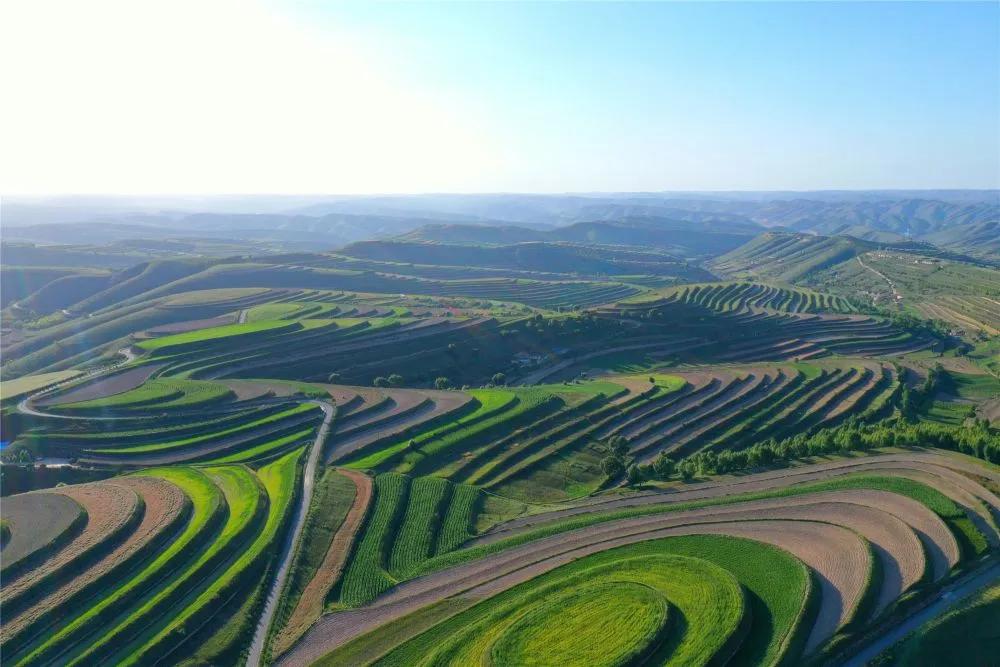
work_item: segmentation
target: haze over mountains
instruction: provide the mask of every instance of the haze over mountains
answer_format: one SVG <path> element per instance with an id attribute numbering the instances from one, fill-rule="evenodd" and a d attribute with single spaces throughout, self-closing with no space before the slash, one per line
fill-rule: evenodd
<path id="1" fill-rule="evenodd" d="M 824 236 L 843 235 L 883 243 L 907 240 L 926 241 L 957 252 L 986 256 L 1000 253 L 1000 192 L 993 190 L 935 190 L 925 191 L 714 192 L 708 193 L 625 193 L 568 195 L 505 194 L 459 194 L 354 196 L 91 197 L 7 198 L 3 208 L 4 241 L 42 244 L 133 245 L 136 240 L 233 240 L 246 253 L 335 248 L 357 241 L 398 237 L 436 242 L 504 244 L 537 241 L 653 246 L 693 258 L 730 251 L 764 230 L 778 228 Z M 234 252 L 234 248 L 223 243 L 220 253 Z M 203 242 L 197 252 L 206 252 Z"/>

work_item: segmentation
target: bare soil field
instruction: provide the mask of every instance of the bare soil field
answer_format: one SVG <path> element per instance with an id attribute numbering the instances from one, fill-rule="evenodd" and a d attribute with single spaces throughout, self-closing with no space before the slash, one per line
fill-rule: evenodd
<path id="1" fill-rule="evenodd" d="M 67 495 L 46 491 L 21 494 L 5 498 L 0 503 L 3 519 L 9 523 L 11 530 L 11 539 L 3 546 L 3 571 L 8 571 L 26 558 L 34 558 L 44 549 L 65 540 L 86 524 L 87 518 L 82 507 Z M 9 575 L 5 575 L 5 586 L 11 586 Z"/>
<path id="2" fill-rule="evenodd" d="M 189 501 L 183 492 L 173 484 L 154 477 L 122 477 L 115 480 L 115 484 L 138 494 L 144 500 L 144 512 L 140 521 L 124 540 L 105 555 L 76 576 L 56 587 L 14 618 L 6 617 L 0 632 L 0 639 L 5 643 L 40 619 L 73 603 L 75 596 L 96 586 L 105 576 L 113 576 L 118 569 L 127 567 L 154 540 L 182 520 Z"/>
<path id="3" fill-rule="evenodd" d="M 137 514 L 143 512 L 143 505 L 138 494 L 127 486 L 103 482 L 89 484 L 58 487 L 52 491 L 67 496 L 83 508 L 89 518 L 82 532 L 38 566 L 4 587 L 5 600 L 7 604 L 27 593 L 34 587 L 60 575 L 63 570 L 106 541 L 112 540 L 133 521 Z"/>
<path id="4" fill-rule="evenodd" d="M 38 401 L 40 406 L 55 406 L 103 398 L 125 392 L 141 386 L 163 364 L 147 364 L 98 378 L 81 386 L 76 387 L 64 393 Z"/>
<path id="5" fill-rule="evenodd" d="M 289 619 L 274 641 L 273 654 L 279 655 L 285 652 L 323 613 L 325 599 L 328 592 L 341 576 L 355 538 L 362 524 L 372 498 L 373 490 L 372 478 L 360 472 L 348 469 L 340 469 L 340 473 L 351 479 L 354 483 L 357 490 L 354 501 L 342 524 L 335 534 L 328 550 L 314 577 L 307 585 Z"/>

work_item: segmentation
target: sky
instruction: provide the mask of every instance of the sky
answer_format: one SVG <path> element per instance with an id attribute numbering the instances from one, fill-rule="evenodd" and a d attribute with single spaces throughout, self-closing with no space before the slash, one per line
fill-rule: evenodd
<path id="1" fill-rule="evenodd" d="M 0 194 L 90 194 L 534 192 L 924 188 L 1000 188 L 1000 3 L 549 3 L 287 2 L 248 0 L 33 0 L 0 2 Z"/>

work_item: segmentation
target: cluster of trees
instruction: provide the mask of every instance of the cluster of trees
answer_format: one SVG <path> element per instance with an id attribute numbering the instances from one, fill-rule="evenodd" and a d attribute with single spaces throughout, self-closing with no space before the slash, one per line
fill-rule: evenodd
<path id="1" fill-rule="evenodd" d="M 676 466 L 682 478 L 740 471 L 787 462 L 807 457 L 896 446 L 901 447 L 924 446 L 956 451 L 994 463 L 1000 463 L 1000 431 L 991 428 L 984 419 L 967 426 L 956 427 L 930 422 L 910 423 L 904 420 L 889 420 L 874 424 L 865 424 L 855 419 L 850 419 L 839 426 L 821 430 L 811 435 L 799 434 L 779 442 L 771 439 L 740 451 L 700 452 L 685 459 Z"/>
<path id="2" fill-rule="evenodd" d="M 760 467 L 777 465 L 809 457 L 893 447 L 932 447 L 960 452 L 1000 465 L 1000 430 L 991 428 L 987 420 L 973 420 L 970 424 L 959 427 L 930 422 L 911 423 L 901 418 L 869 424 L 853 417 L 838 426 L 820 430 L 812 434 L 801 433 L 780 441 L 770 439 L 741 450 L 705 451 L 691 455 L 678 462 L 663 453 L 651 464 L 627 464 L 628 440 L 620 435 L 608 442 L 611 453 L 602 460 L 602 469 L 612 480 L 624 474 L 628 483 L 634 485 L 649 480 L 666 480 L 676 475 L 686 481 L 697 477 L 752 470 Z"/>
<path id="3" fill-rule="evenodd" d="M 398 374 L 392 374 L 387 377 L 381 376 L 376 377 L 373 381 L 373 385 L 380 388 L 391 387 L 400 387 L 404 382 L 404 377 Z"/>
<path id="4" fill-rule="evenodd" d="M 566 341 L 567 337 L 576 338 L 591 338 L 597 335 L 606 335 L 616 331 L 620 328 L 616 322 L 603 318 L 598 317 L 593 313 L 586 311 L 560 317 L 545 317 L 540 314 L 536 314 L 521 323 L 525 332 L 535 338 L 552 342 Z"/>

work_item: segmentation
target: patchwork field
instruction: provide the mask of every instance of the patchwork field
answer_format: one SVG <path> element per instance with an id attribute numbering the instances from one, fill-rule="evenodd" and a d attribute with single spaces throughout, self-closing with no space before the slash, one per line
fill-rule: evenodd
<path id="1" fill-rule="evenodd" d="M 277 256 L 265 263 L 150 266 L 90 296 L 82 309 L 5 347 L 3 481 L 24 492 L 3 498 L 1 651 L 11 665 L 173 664 L 596 665 L 781 665 L 840 662 L 952 584 L 994 562 L 1000 542 L 1000 433 L 988 422 L 996 383 L 933 330 L 862 307 L 838 292 L 795 286 L 786 275 L 721 281 L 666 254 L 605 248 L 590 255 L 577 247 L 484 251 L 479 273 L 462 264 L 413 262 L 411 243 L 327 255 Z M 592 272 L 570 273 L 538 265 L 532 252 L 586 259 Z M 828 243 L 796 244 L 818 274 L 830 259 Z M 774 254 L 792 253 L 775 241 Z"/>

